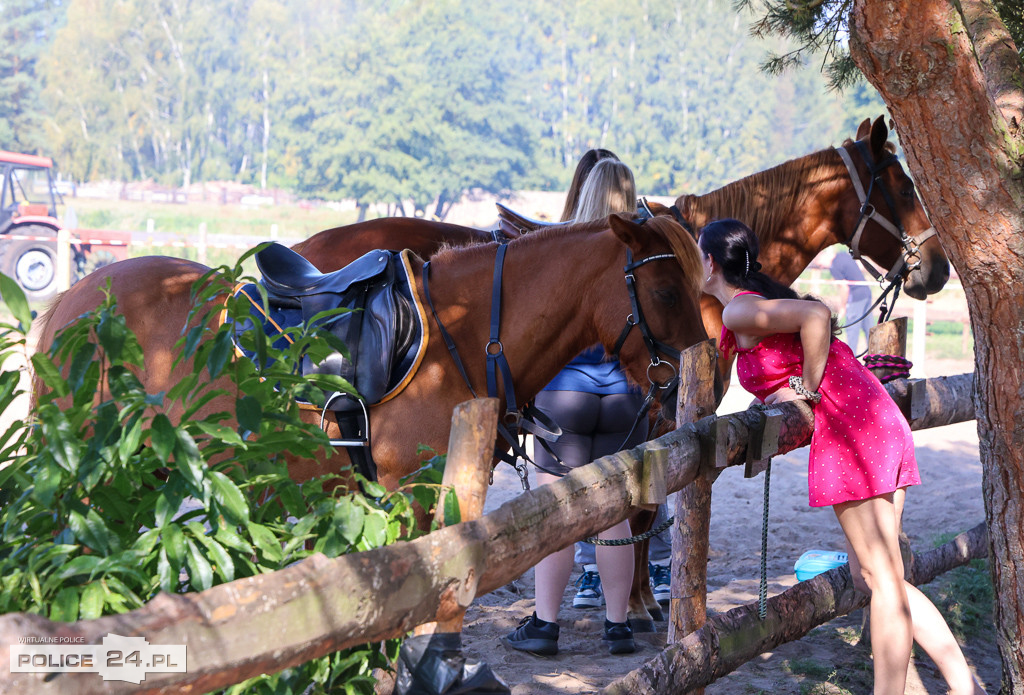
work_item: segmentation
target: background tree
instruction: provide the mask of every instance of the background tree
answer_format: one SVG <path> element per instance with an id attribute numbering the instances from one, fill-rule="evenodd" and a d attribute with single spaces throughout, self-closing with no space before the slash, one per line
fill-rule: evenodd
<path id="1" fill-rule="evenodd" d="M 933 223 L 964 285 L 975 336 L 977 418 L 995 592 L 997 633 L 1003 665 L 1004 692 L 1024 693 L 1024 523 L 1024 371 L 1021 366 L 1024 337 L 1024 295 L 1004 288 L 1018 286 L 1024 274 L 1024 71 L 1016 45 L 990 2 L 983 0 L 889 0 L 857 0 L 851 16 L 851 52 L 854 60 L 882 95 L 901 128 L 901 142 Z"/>
<path id="2" fill-rule="evenodd" d="M 880 93 L 895 118 L 906 157 L 925 205 L 965 289 L 975 338 L 977 422 L 995 590 L 997 634 L 1003 664 L 1004 692 L 1024 693 L 1024 574 L 1024 375 L 1021 365 L 1024 330 L 1024 299 L 1019 291 L 1006 292 L 1004 287 L 1018 287 L 1024 272 L 1024 76 L 1020 47 L 1024 43 L 1021 4 L 1011 0 L 853 0 L 819 0 L 800 2 L 772 0 L 763 4 L 764 15 L 757 30 L 781 32 L 797 37 L 805 48 L 826 50 L 827 65 L 836 84 L 847 84 L 856 77 L 850 68 L 857 67 Z M 833 39 L 849 30 L 849 52 Z M 782 67 L 784 57 L 769 62 L 770 67 Z"/>
<path id="3" fill-rule="evenodd" d="M 45 146 L 41 130 L 44 114 L 36 68 L 38 59 L 52 49 L 54 35 L 63 18 L 62 3 L 52 0 L 6 0 L 0 7 L 3 11 L 3 21 L 0 25 L 0 144 L 2 149 L 40 153 Z"/>

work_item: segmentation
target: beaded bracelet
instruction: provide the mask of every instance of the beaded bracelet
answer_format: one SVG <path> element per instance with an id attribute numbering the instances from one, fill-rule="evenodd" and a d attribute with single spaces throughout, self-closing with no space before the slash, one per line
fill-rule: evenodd
<path id="1" fill-rule="evenodd" d="M 803 380 L 801 376 L 791 376 L 789 379 L 789 387 L 795 391 L 798 395 L 802 396 L 811 402 L 816 404 L 820 402 L 822 397 L 820 393 L 816 391 L 809 391 L 803 384 Z"/>

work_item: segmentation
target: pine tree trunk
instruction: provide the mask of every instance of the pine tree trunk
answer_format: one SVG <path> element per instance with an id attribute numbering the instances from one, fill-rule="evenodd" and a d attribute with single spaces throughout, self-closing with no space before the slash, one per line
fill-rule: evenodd
<path id="1" fill-rule="evenodd" d="M 1004 692 L 1024 693 L 1024 548 L 1024 370 L 1021 351 L 1024 344 L 1024 294 L 1019 290 L 1024 273 L 1024 135 L 1021 131 L 1024 69 L 1012 41 L 987 0 L 962 0 L 956 5 L 948 0 L 856 0 L 850 19 L 851 52 L 857 64 L 881 94 L 896 122 L 902 145 L 922 199 L 943 244 L 964 285 L 975 335 L 976 378 L 974 395 L 984 476 L 983 485 L 995 588 L 997 633 L 1003 663 Z"/>

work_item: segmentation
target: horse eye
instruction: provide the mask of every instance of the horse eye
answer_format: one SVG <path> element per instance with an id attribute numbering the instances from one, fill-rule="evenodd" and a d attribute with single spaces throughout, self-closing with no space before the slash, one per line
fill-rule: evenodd
<path id="1" fill-rule="evenodd" d="M 915 192 L 913 187 L 909 187 L 901 190 L 901 194 L 903 198 L 909 199 L 913 199 L 915 196 Z"/>
<path id="2" fill-rule="evenodd" d="M 679 294 L 675 288 L 661 288 L 654 291 L 653 293 L 657 301 L 667 306 L 674 306 L 678 303 Z"/>

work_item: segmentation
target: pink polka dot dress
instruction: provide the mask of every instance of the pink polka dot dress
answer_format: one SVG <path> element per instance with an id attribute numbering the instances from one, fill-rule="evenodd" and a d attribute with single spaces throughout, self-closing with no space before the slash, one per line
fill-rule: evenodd
<path id="1" fill-rule="evenodd" d="M 809 453 L 809 500 L 812 507 L 830 506 L 843 502 L 866 499 L 920 482 L 911 431 L 902 413 L 876 377 L 860 363 L 843 341 L 832 340 L 820 389 L 822 401 L 814 406 L 814 426 Z M 723 328 L 721 343 L 722 352 L 736 351 L 737 355 L 737 372 L 741 386 L 762 401 L 781 387 L 787 387 L 790 375 L 802 375 L 803 350 L 797 333 L 781 333 L 765 337 L 752 349 L 739 348 L 731 332 Z"/>

